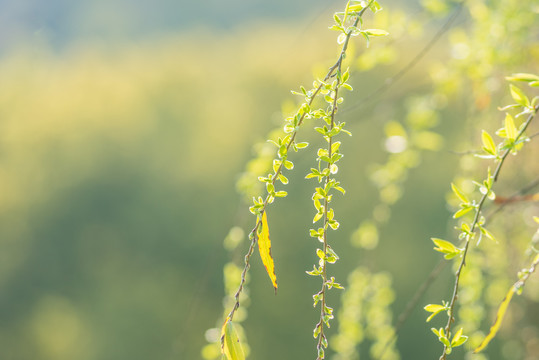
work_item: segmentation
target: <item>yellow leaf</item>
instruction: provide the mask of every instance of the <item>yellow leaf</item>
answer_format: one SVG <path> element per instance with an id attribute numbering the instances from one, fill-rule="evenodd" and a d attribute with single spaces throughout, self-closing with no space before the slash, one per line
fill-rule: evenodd
<path id="1" fill-rule="evenodd" d="M 262 261 L 271 280 L 275 291 L 277 291 L 277 284 L 275 272 L 274 263 L 271 253 L 271 241 L 269 235 L 269 231 L 266 212 L 265 210 L 262 217 L 262 231 L 258 239 L 259 251 Z"/>
<path id="2" fill-rule="evenodd" d="M 231 320 L 227 317 L 222 329 L 221 341 L 222 347 L 222 353 L 225 355 L 227 360 L 245 360 L 245 355 L 242 347 L 237 333 L 233 325 Z"/>
<path id="3" fill-rule="evenodd" d="M 500 305 L 497 312 L 496 318 L 494 323 L 491 327 L 489 333 L 478 347 L 474 351 L 475 354 L 483 350 L 494 337 L 497 333 L 500 327 L 509 304 L 515 291 L 515 287 L 513 285 Z"/>

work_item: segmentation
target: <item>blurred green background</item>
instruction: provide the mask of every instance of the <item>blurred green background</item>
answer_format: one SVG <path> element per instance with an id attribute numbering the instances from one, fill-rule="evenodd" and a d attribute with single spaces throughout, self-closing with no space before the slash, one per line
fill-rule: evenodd
<path id="1" fill-rule="evenodd" d="M 86 360 L 199 359 L 206 329 L 214 327 L 222 313 L 223 267 L 230 257 L 221 244 L 232 225 L 238 224 L 248 231 L 251 219 L 234 185 L 253 152 L 252 145 L 281 123 L 283 105 L 295 100 L 288 90 L 312 82 L 312 76 L 332 64 L 337 53 L 336 34 L 327 30 L 333 12 L 343 7 L 344 2 L 323 0 L 269 1 L 114 1 L 21 0 L 0 2 L 0 360 Z M 278 201 L 270 211 L 273 246 L 280 288 L 276 297 L 257 255 L 252 260 L 249 317 L 245 324 L 254 359 L 313 359 L 314 345 L 311 332 L 318 312 L 312 309 L 311 295 L 320 285 L 305 274 L 315 260 L 315 245 L 306 232 L 314 213 L 310 197 L 313 184 L 302 179 L 313 163 L 317 139 L 307 131 L 301 135 L 315 143 L 297 158 L 286 200 Z M 391 226 L 386 229 L 378 252 L 367 258 L 376 270 L 390 270 L 398 297 L 393 310 L 399 313 L 437 260 L 428 237 L 442 235 L 449 229 L 445 195 L 459 159 L 448 152 L 431 152 L 410 175 L 403 199 L 394 208 Z M 369 215 L 377 195 L 365 172 L 366 165 L 384 160 L 383 125 L 388 119 L 399 119 L 406 96 L 429 91 L 428 76 L 419 66 L 387 92 L 343 114 L 354 136 L 344 141 L 340 176 L 348 194 L 335 200 L 342 226 L 335 234 L 334 248 L 343 258 L 333 269 L 341 280 L 358 263 L 359 253 L 347 241 L 361 220 Z M 418 309 L 399 342 L 403 359 L 434 358 L 440 349 Z M 356 104 L 404 65 L 397 61 L 357 78 L 354 90 L 342 106 Z M 425 42 L 421 37 L 403 37 L 395 40 L 406 58 L 412 58 Z M 450 142 L 463 120 L 458 112 L 446 116 L 439 129 Z M 449 296 L 451 277 L 446 273 L 430 293 L 433 302 Z M 386 8 L 397 6 L 412 16 L 420 6 L 414 2 L 383 1 Z M 353 49 L 357 53 L 364 50 L 363 43 Z"/>

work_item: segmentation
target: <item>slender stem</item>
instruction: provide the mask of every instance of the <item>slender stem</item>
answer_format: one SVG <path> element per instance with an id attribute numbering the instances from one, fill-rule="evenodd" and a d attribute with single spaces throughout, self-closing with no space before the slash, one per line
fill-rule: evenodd
<path id="1" fill-rule="evenodd" d="M 456 4 L 453 12 L 442 25 L 422 49 L 405 65 L 396 73 L 392 76 L 388 78 L 376 89 L 364 98 L 353 104 L 347 108 L 343 109 L 343 113 L 347 113 L 356 109 L 362 106 L 371 100 L 382 94 L 386 91 L 419 63 L 430 51 L 434 46 L 451 27 L 461 12 L 464 4 L 466 0 L 464 0 Z"/>
<path id="2" fill-rule="evenodd" d="M 328 241 L 327 237 L 328 223 L 328 219 L 329 203 L 328 196 L 327 193 L 324 202 L 324 213 L 323 222 L 324 220 L 323 246 L 324 258 L 322 264 L 322 287 L 320 292 L 321 294 L 321 311 L 320 318 L 321 330 L 318 339 L 317 349 L 319 349 L 323 346 L 322 342 L 325 337 L 323 324 L 323 320 L 326 314 L 327 267 L 327 263 L 326 259 L 328 254 Z M 337 76 L 337 81 L 335 85 L 333 102 L 332 105 L 330 131 L 334 128 L 335 122 L 335 117 L 337 110 L 337 104 L 340 81 L 339 76 Z M 332 143 L 333 145 L 332 137 L 329 137 L 328 141 L 328 156 L 331 160 L 332 154 Z M 342 63 L 339 61 L 336 67 L 338 75 L 341 73 Z M 325 178 L 325 186 L 329 183 L 331 175 L 331 171 Z M 331 163 L 328 163 L 327 168 L 329 171 L 331 167 Z M 322 360 L 319 356 L 317 360 Z M 342 54 L 340 59 L 343 59 Z"/>
<path id="3" fill-rule="evenodd" d="M 466 258 L 468 251 L 470 242 L 472 238 L 480 218 L 482 208 L 488 196 L 488 190 L 481 198 L 476 207 L 475 215 L 468 234 L 466 236 L 463 254 L 455 275 L 456 277 L 452 296 L 448 312 L 448 321 L 445 328 L 446 335 L 449 339 L 452 325 L 454 321 L 454 312 L 457 299 L 461 274 L 466 262 Z M 499 162 L 493 175 L 492 176 L 494 182 L 496 182 L 500 173 L 502 167 L 507 157 L 511 151 L 511 149 L 507 149 L 499 159 Z M 539 109 L 539 106 L 534 109 L 532 115 L 531 113 L 516 137 L 515 142 L 522 136 Z M 444 345 L 443 353 L 440 357 L 440 360 L 446 360 L 447 356 L 447 345 Z"/>
<path id="4" fill-rule="evenodd" d="M 397 336 L 404 324 L 412 313 L 424 294 L 430 286 L 436 279 L 447 264 L 446 260 L 442 259 L 433 269 L 427 277 L 416 291 L 413 297 L 406 305 L 404 310 L 400 314 L 395 325 L 392 337 L 385 343 L 383 348 L 379 356 L 375 359 L 382 360 L 384 355 L 386 351 L 389 347 L 397 338 Z"/>

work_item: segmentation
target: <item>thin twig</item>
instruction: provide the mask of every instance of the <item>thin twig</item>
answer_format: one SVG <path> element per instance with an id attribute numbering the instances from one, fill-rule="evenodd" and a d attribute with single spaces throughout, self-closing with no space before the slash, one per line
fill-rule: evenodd
<path id="1" fill-rule="evenodd" d="M 508 205 L 514 202 L 514 200 L 527 193 L 539 185 L 539 178 L 536 178 L 536 179 L 523 188 L 517 191 L 510 196 L 503 202 L 498 202 L 499 206 L 491 212 L 488 215 L 488 217 L 494 216 L 494 215 L 502 210 Z"/>
<path id="2" fill-rule="evenodd" d="M 438 30 L 427 44 L 403 67 L 394 75 L 391 77 L 386 79 L 385 82 L 370 94 L 364 98 L 349 107 L 342 110 L 341 113 L 347 113 L 356 109 L 362 106 L 369 101 L 387 90 L 420 62 L 422 58 L 428 54 L 428 53 L 439 40 L 450 28 L 459 15 L 466 0 L 463 0 L 457 4 L 453 13 Z"/>
<path id="3" fill-rule="evenodd" d="M 458 156 L 473 155 L 478 154 L 481 152 L 477 150 L 458 151 L 452 150 L 448 150 L 447 152 L 451 154 L 458 155 Z"/>
<path id="4" fill-rule="evenodd" d="M 446 262 L 443 258 L 433 269 L 425 281 L 421 285 L 415 293 L 413 297 L 407 304 L 405 308 L 401 313 L 398 318 L 397 323 L 395 324 L 393 336 L 386 342 L 383 349 L 377 359 L 382 360 L 384 355 L 386 351 L 389 347 L 397 338 L 397 336 L 402 327 L 409 317 L 421 299 L 424 294 L 430 286 L 437 278 L 441 272 L 447 264 L 447 260 Z"/>

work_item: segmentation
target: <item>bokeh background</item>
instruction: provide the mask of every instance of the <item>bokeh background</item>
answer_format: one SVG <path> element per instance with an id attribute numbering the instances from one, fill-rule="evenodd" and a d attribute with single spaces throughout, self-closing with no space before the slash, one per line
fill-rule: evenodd
<path id="1" fill-rule="evenodd" d="M 333 63 L 337 53 L 336 34 L 327 30 L 333 12 L 344 7 L 344 1 L 314 0 L 147 1 L 135 0 L 63 1 L 1 0 L 0 9 L 0 360 L 84 360 L 201 359 L 201 352 L 223 312 L 223 265 L 231 260 L 240 261 L 246 242 L 235 252 L 226 252 L 222 242 L 235 224 L 247 232 L 253 223 L 235 183 L 267 132 L 279 125 L 296 100 L 288 91 L 311 81 Z M 334 235 L 334 248 L 343 258 L 332 271 L 345 284 L 346 274 L 362 260 L 374 271 L 387 271 L 392 277 L 396 299 L 391 308 L 398 315 L 439 258 L 432 250 L 430 236 L 445 237 L 453 229 L 446 200 L 449 184 L 462 165 L 461 157 L 448 150 L 463 151 L 462 142 L 479 140 L 466 121 L 470 113 L 463 99 L 442 111 L 436 131 L 444 136 L 444 146 L 434 146 L 408 175 L 402 198 L 393 206 L 391 221 L 382 232 L 376 253 L 357 249 L 348 241 L 362 219 L 370 217 L 379 195 L 369 178 L 374 163 L 385 162 L 384 127 L 390 120 L 400 121 L 414 105 L 414 96 L 431 92 L 433 74 L 426 71 L 428 64 L 462 56 L 462 52 L 448 51 L 450 40 L 444 35 L 423 60 L 395 84 L 371 97 L 389 76 L 396 74 L 418 53 L 445 18 L 430 16 L 417 1 L 387 1 L 382 5 L 396 14 L 393 19 L 381 13 L 381 26 L 393 27 L 395 36 L 379 40 L 383 46 L 372 45 L 376 58 L 363 57 L 350 63 L 355 91 L 346 96 L 342 114 L 354 136 L 344 140 L 340 177 L 348 195 L 334 200 L 342 226 Z M 253 359 L 306 359 L 314 357 L 312 329 L 317 320 L 310 295 L 319 289 L 318 281 L 305 275 L 315 261 L 316 244 L 307 234 L 314 210 L 310 198 L 313 184 L 302 179 L 314 162 L 317 137 L 307 129 L 300 136 L 313 143 L 309 151 L 299 153 L 286 200 L 278 201 L 268 212 L 280 290 L 276 296 L 257 256 L 253 257 L 249 291 L 249 316 L 244 322 Z M 403 359 L 434 358 L 440 349 L 419 306 L 397 342 Z M 421 304 L 440 301 L 450 295 L 452 276 L 446 270 Z M 492 359 L 523 359 L 520 342 L 507 349 L 493 347 Z M 532 179 L 537 163 L 532 151 L 523 156 L 529 166 L 513 187 Z M 539 308 L 532 298 L 529 312 L 520 314 L 532 324 L 539 321 Z M 359 38 L 351 51 L 354 59 L 367 49 Z M 539 53 L 536 47 L 522 49 L 529 63 Z M 488 107 L 494 110 L 506 95 L 501 94 Z M 526 330 L 537 346 L 537 328 Z M 455 24 L 464 26 L 471 20 L 464 14 Z M 498 89 L 505 73 L 498 73 L 493 89 Z M 529 287 L 537 302 L 538 287 Z M 444 103 L 453 101 L 450 97 L 437 99 Z"/>

